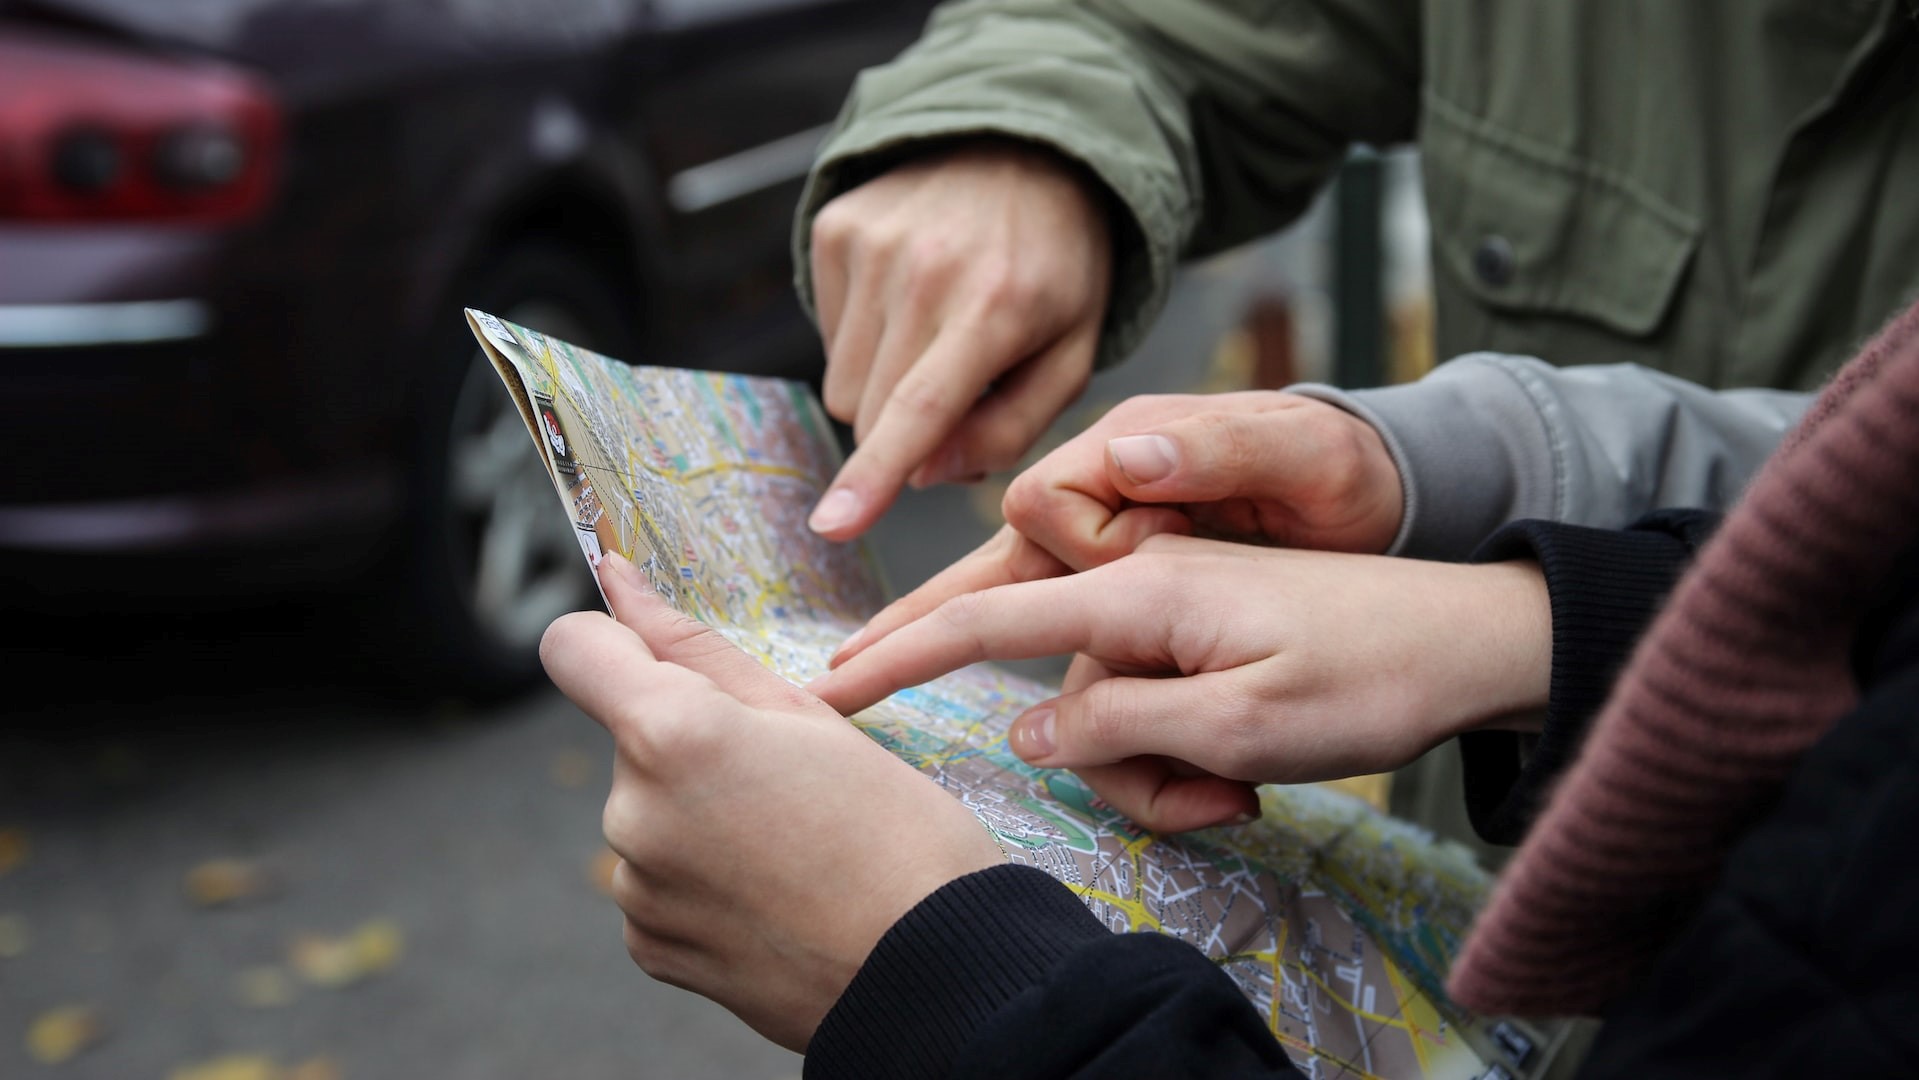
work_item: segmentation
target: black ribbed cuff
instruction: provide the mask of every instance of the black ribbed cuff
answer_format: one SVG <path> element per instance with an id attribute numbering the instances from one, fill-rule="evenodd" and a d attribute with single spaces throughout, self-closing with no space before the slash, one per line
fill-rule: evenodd
<path id="1" fill-rule="evenodd" d="M 1051 876 L 1030 867 L 1008 864 L 969 874 L 943 886 L 913 908 L 886 933 L 814 1035 L 807 1052 L 803 1075 L 812 1080 L 834 1077 L 928 1077 L 944 1075 L 973 1034 L 1010 1000 L 1044 979 L 1049 970 L 1084 943 L 1111 936 L 1080 899 Z"/>
<path id="2" fill-rule="evenodd" d="M 1587 728 L 1600 709 L 1633 648 L 1718 518 L 1698 512 L 1665 512 L 1648 516 L 1629 530 L 1605 530 L 1538 520 L 1514 522 L 1500 529 L 1473 553 L 1472 562 L 1490 562 L 1529 558 L 1541 564 L 1550 596 L 1553 650 L 1546 726 L 1527 751 L 1526 741 L 1535 737 L 1500 731 L 1473 732 L 1460 736 L 1467 807 L 1475 831 L 1489 843 L 1518 844 L 1540 809 L 1547 789 L 1577 754 Z"/>

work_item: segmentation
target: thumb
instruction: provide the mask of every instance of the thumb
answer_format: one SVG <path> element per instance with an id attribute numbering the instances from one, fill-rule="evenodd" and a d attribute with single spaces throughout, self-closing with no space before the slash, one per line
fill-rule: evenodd
<path id="1" fill-rule="evenodd" d="M 1232 696 L 1231 672 L 1204 672 L 1194 675 L 1164 678 L 1119 676 L 1103 678 L 1031 708 L 1015 720 L 1008 731 L 1008 746 L 1023 760 L 1037 766 L 1075 768 L 1105 765 L 1144 755 L 1159 755 L 1187 760 L 1206 757 L 1213 748 L 1205 745 Z"/>
<path id="2" fill-rule="evenodd" d="M 1297 430 L 1296 409 L 1251 413 L 1209 413 L 1173 421 L 1146 433 L 1118 437 L 1107 442 L 1107 476 L 1122 495 L 1139 502 L 1208 502 L 1237 497 L 1284 497 L 1324 462 L 1315 462 L 1315 446 Z"/>
<path id="3" fill-rule="evenodd" d="M 681 613 L 659 597 L 643 573 L 624 557 L 609 551 L 599 562 L 599 580 L 618 621 L 638 635 L 647 650 L 656 658 L 704 676 L 726 693 L 745 704 L 769 708 L 818 707 L 818 700 L 788 682 L 709 627 Z"/>

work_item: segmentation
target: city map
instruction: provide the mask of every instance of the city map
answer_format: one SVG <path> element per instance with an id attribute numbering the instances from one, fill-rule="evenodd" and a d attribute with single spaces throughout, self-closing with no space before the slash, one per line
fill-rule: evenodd
<path id="1" fill-rule="evenodd" d="M 1341 792 L 1311 785 L 1262 788 L 1263 817 L 1252 825 L 1165 837 L 1142 830 L 1102 802 L 1070 772 L 1032 767 L 1010 752 L 1005 735 L 1012 717 L 1058 691 L 983 663 L 903 692 L 850 719 L 857 727 L 960 799 L 998 836 L 1009 857 L 1046 871 L 1077 893 L 1112 930 L 1170 933 L 1200 948 L 1239 984 L 1293 1060 L 1310 1077 L 1520 1078 L 1541 1075 L 1560 1047 L 1561 1028 L 1467 1014 L 1444 998 L 1442 981 L 1490 882 L 1470 854 Z M 624 364 L 472 310 L 468 319 L 525 419 L 590 562 L 615 550 L 639 565 L 662 596 L 798 685 L 825 672 L 831 652 L 885 603 L 876 565 L 862 545 L 828 543 L 804 523 L 841 461 L 831 427 L 810 388 L 787 380 Z"/>

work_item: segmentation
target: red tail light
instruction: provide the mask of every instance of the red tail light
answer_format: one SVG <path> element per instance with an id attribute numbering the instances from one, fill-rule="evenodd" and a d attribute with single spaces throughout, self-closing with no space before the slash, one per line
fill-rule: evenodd
<path id="1" fill-rule="evenodd" d="M 16 32 L 0 31 L 0 221 L 63 222 L 116 220 L 231 224 L 254 216 L 267 204 L 274 188 L 281 150 L 281 112 L 269 92 L 257 79 L 225 65 L 145 56 Z"/>

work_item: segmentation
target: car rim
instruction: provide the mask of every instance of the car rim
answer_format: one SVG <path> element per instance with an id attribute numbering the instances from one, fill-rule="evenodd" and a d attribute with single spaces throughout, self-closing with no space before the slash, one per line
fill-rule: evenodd
<path id="1" fill-rule="evenodd" d="M 519 413 L 485 354 L 477 349 L 456 400 L 449 447 L 448 482 L 466 594 L 476 621 L 493 637 L 513 649 L 533 647 L 553 618 L 594 605 L 594 588 L 577 541 L 556 507 L 556 492 Z M 553 303 L 527 303 L 507 309 L 504 319 L 539 328 L 569 342 L 583 343 L 590 336 L 578 320 Z"/>

